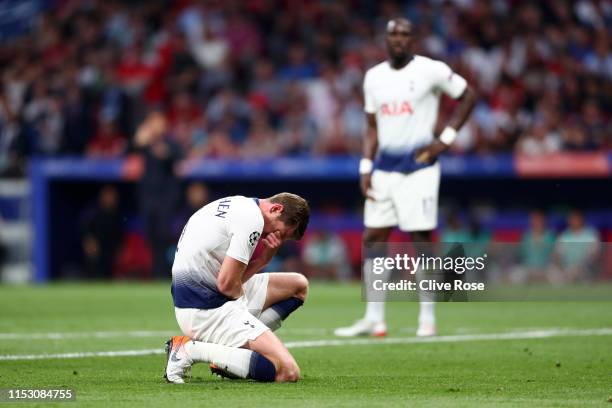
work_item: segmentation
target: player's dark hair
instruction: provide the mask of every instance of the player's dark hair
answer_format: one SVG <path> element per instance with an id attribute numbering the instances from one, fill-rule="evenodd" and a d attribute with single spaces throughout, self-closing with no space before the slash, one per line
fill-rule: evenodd
<path id="1" fill-rule="evenodd" d="M 270 202 L 283 205 L 283 210 L 280 216 L 280 220 L 290 227 L 295 227 L 294 239 L 298 240 L 302 238 L 308 225 L 310 216 L 310 209 L 307 201 L 301 197 L 295 194 L 284 192 L 268 198 Z"/>

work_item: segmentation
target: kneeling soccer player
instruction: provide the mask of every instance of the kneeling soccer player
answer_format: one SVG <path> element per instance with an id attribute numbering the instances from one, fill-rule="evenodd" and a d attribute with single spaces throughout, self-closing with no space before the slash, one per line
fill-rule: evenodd
<path id="1" fill-rule="evenodd" d="M 309 206 L 303 198 L 290 193 L 281 193 L 266 199 L 260 199 L 235 196 L 219 199 L 198 210 L 185 225 L 178 245 L 172 270 L 172 293 L 177 321 L 185 336 L 174 336 L 166 343 L 167 359 L 165 378 L 171 383 L 182 383 L 195 362 L 208 362 L 215 373 L 232 378 L 247 378 L 259 381 L 298 381 L 301 372 L 292 355 L 272 331 L 280 327 L 281 321 L 304 303 L 308 290 L 308 281 L 303 275 L 296 273 L 258 273 L 272 258 L 285 240 L 302 238 L 309 220 Z M 250 260 L 260 238 L 264 244 L 262 253 L 256 259 Z"/>

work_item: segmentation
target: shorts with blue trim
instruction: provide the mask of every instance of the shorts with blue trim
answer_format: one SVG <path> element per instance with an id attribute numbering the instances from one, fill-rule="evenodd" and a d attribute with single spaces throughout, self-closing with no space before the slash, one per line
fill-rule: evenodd
<path id="1" fill-rule="evenodd" d="M 437 227 L 439 187 L 440 183 L 440 166 L 438 162 L 430 166 L 409 173 L 393 172 L 376 170 L 372 173 L 371 186 L 369 194 L 374 199 L 366 199 L 364 211 L 364 225 L 369 228 L 381 228 L 398 226 L 400 230 L 409 232 L 414 231 L 426 231 L 433 230 Z"/>
<path id="2" fill-rule="evenodd" d="M 267 273 L 253 275 L 243 286 L 245 295 L 235 300 L 228 301 L 219 307 L 211 309 L 183 308 L 175 307 L 175 316 L 183 334 L 194 340 L 234 347 L 240 347 L 255 339 L 269 329 L 258 318 L 261 314 L 266 299 L 269 277 Z"/>

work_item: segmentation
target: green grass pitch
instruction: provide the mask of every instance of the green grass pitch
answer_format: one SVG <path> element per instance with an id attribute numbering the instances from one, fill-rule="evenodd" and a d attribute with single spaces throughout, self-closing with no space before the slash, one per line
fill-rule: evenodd
<path id="1" fill-rule="evenodd" d="M 168 333 L 177 331 L 168 284 L 67 284 L 36 287 L 0 287 L 0 387 L 41 388 L 69 387 L 76 390 L 77 403 L 40 403 L 39 406 L 139 406 L 290 407 L 421 406 L 431 407 L 490 406 L 533 406 L 537 407 L 586 406 L 612 406 L 612 332 L 604 335 L 564 335 L 544 338 L 487 340 L 477 338 L 482 333 L 518 333 L 565 328 L 578 332 L 582 330 L 612 328 L 612 302 L 550 302 L 460 303 L 438 304 L 439 336 L 463 336 L 464 341 L 426 342 L 410 344 L 370 344 L 325 346 L 290 349 L 301 367 L 303 379 L 297 384 L 264 384 L 247 381 L 222 380 L 211 376 L 206 365 L 195 365 L 191 384 L 181 385 L 166 384 L 162 379 L 166 355 L 158 354 L 123 357 L 60 358 L 39 360 L 7 360 L 5 356 L 131 350 L 161 349 Z M 313 284 L 307 304 L 289 318 L 278 333 L 283 341 L 290 342 L 332 339 L 331 329 L 351 322 L 363 312 L 359 285 Z M 417 304 L 393 302 L 388 304 L 389 338 L 414 338 Z"/>

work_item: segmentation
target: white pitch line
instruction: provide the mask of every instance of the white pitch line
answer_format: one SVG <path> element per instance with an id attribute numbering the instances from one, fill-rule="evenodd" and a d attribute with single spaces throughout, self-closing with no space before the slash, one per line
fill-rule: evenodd
<path id="1" fill-rule="evenodd" d="M 111 338 L 124 337 L 135 338 L 158 337 L 167 337 L 180 334 L 178 330 L 174 331 L 105 331 L 83 332 L 58 332 L 36 333 L 0 333 L 0 341 L 7 340 L 63 340 L 93 338 Z M 283 334 L 296 335 L 323 335 L 330 334 L 332 330 L 317 328 L 298 328 L 290 329 L 283 329 Z"/>
<path id="2" fill-rule="evenodd" d="M 127 337 L 140 338 L 149 337 L 170 336 L 178 334 L 178 331 L 98 331 L 96 332 L 59 332 L 37 333 L 0 333 L 0 340 L 62 340 L 73 339 L 96 338 L 106 338 Z"/>
<path id="3" fill-rule="evenodd" d="M 334 346 L 363 345 L 386 344 L 440 343 L 441 342 L 457 342 L 499 340 L 529 339 L 571 336 L 599 336 L 612 335 L 612 328 L 603 328 L 601 329 L 586 329 L 582 330 L 566 329 L 557 329 L 520 332 L 462 335 L 451 335 L 431 337 L 385 338 L 380 339 L 366 338 L 321 340 L 288 342 L 284 344 L 289 348 L 304 348 Z"/>
<path id="4" fill-rule="evenodd" d="M 556 329 L 520 332 L 462 335 L 454 335 L 420 338 L 413 337 L 403 338 L 389 338 L 375 339 L 371 338 L 357 339 L 336 339 L 288 342 L 284 344 L 291 349 L 320 347 L 370 345 L 428 343 L 457 342 L 503 340 L 533 339 L 557 337 L 592 336 L 603 336 L 612 335 L 612 328 L 601 328 L 599 329 Z M 112 357 L 152 355 L 165 353 L 162 349 L 145 349 L 143 350 L 131 350 L 63 353 L 59 354 L 11 355 L 0 355 L 0 361 L 32 360 L 49 359 L 62 359 L 96 357 Z"/>
<path id="5" fill-rule="evenodd" d="M 157 349 L 133 350 L 112 351 L 92 352 L 76 352 L 70 353 L 48 354 L 26 355 L 0 355 L 0 361 L 5 360 L 15 361 L 18 360 L 30 360 L 53 359 L 67 359 L 93 357 L 110 357 L 133 356 L 153 355 L 158 354 L 164 354 L 163 350 L 156 348 Z"/>

